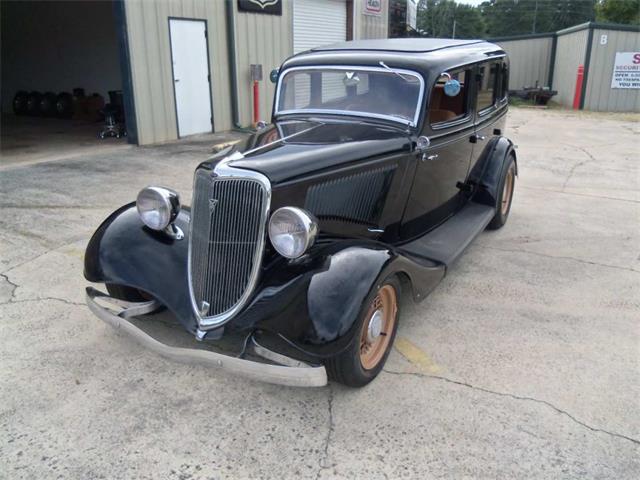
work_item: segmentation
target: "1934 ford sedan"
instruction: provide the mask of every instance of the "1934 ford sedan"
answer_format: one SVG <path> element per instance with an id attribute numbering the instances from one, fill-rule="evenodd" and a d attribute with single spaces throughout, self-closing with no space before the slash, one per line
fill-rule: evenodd
<path id="1" fill-rule="evenodd" d="M 503 134 L 507 107 L 508 60 L 501 47 L 482 41 L 400 39 L 348 42 L 315 49 L 289 58 L 274 75 L 277 84 L 271 125 L 262 125 L 245 143 L 221 150 L 199 165 L 195 172 L 192 207 L 181 206 L 177 192 L 153 185 L 140 191 L 136 202 L 118 209 L 97 229 L 86 250 L 85 279 L 106 284 L 107 294 L 87 287 L 87 303 L 97 316 L 132 336 L 142 344 L 169 358 L 225 369 L 266 381 L 290 385 L 321 386 L 330 378 L 351 386 L 364 386 L 381 372 L 397 332 L 401 289 L 407 289 L 420 301 L 434 288 L 470 242 L 486 228 L 501 228 L 509 215 L 517 167 L 514 146 Z M 194 347 L 178 347 L 159 341 L 131 320 L 164 306 L 194 338 Z M 246 339 L 235 356 L 196 346 L 196 339 L 214 345 L 233 335 Z"/>

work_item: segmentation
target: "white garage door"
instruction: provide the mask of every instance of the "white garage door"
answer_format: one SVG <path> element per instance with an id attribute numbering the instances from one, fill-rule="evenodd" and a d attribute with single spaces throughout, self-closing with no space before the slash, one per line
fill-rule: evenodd
<path id="1" fill-rule="evenodd" d="M 295 0 L 293 29 L 294 35 L 294 54 L 317 46 L 346 41 L 347 14 L 345 0 Z"/>

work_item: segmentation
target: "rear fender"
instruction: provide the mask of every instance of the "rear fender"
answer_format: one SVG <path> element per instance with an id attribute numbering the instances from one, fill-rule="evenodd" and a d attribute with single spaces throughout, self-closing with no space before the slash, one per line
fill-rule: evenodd
<path id="1" fill-rule="evenodd" d="M 500 193 L 500 183 L 503 172 L 511 155 L 516 162 L 516 175 L 517 173 L 517 162 L 514 144 L 510 140 L 505 137 L 499 137 L 489 144 L 485 149 L 482 156 L 469 174 L 470 183 L 475 184 L 477 188 L 472 198 L 475 202 L 491 206 L 497 208 L 497 204 Z"/>

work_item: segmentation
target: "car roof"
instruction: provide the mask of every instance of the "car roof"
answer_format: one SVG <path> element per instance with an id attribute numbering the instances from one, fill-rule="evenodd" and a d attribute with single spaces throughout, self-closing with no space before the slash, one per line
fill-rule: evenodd
<path id="1" fill-rule="evenodd" d="M 482 40 L 469 40 L 434 38 L 398 38 L 396 39 L 377 39 L 350 41 L 321 46 L 311 49 L 311 51 L 342 51 L 346 50 L 353 51 L 370 51 L 409 52 L 413 53 L 428 52 L 449 48 L 461 47 L 485 42 Z"/>
<path id="2" fill-rule="evenodd" d="M 350 41 L 321 46 L 296 54 L 285 61 L 282 66 L 282 70 L 292 67 L 299 67 L 325 65 L 341 65 L 380 66 L 381 62 L 390 67 L 409 69 L 419 72 L 426 80 L 436 78 L 444 71 L 495 58 L 504 57 L 506 62 L 506 52 L 499 46 L 483 40 L 474 39 L 470 40 L 431 38 L 399 38 L 397 39 L 379 39 Z"/>

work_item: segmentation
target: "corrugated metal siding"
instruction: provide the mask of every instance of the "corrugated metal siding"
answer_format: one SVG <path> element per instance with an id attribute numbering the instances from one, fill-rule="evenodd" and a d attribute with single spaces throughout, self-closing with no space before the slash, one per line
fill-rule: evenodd
<path id="1" fill-rule="evenodd" d="M 525 87 L 538 85 L 541 86 L 548 86 L 549 68 L 550 64 L 553 39 L 551 36 L 546 38 L 541 38 L 501 41 L 496 42 L 508 53 L 510 62 L 509 83 L 509 89 L 519 89 Z"/>
<path id="2" fill-rule="evenodd" d="M 232 2 L 235 10 L 236 26 L 236 48 L 238 83 L 237 87 L 238 95 L 240 121 L 242 125 L 250 125 L 252 118 L 253 99 L 250 72 L 250 65 L 261 63 L 263 70 L 263 80 L 260 84 L 260 117 L 267 121 L 271 118 L 271 113 L 275 87 L 269 80 L 269 74 L 272 69 L 280 67 L 281 63 L 293 53 L 292 19 L 293 2 L 289 0 L 283 0 L 282 16 L 241 12 L 237 12 L 237 2 Z M 224 3 L 213 0 L 207 0 L 211 3 Z"/>
<path id="3" fill-rule="evenodd" d="M 640 112 L 640 89 L 611 89 L 611 83 L 616 52 L 640 51 L 640 33 L 636 32 L 594 29 L 594 33 L 584 107 L 585 110 L 627 112 L 631 111 Z M 603 34 L 607 34 L 607 42 L 604 46 L 600 44 L 600 39 Z"/>
<path id="4" fill-rule="evenodd" d="M 559 92 L 553 99 L 555 101 L 566 107 L 572 106 L 575 89 L 576 77 L 578 66 L 584 64 L 588 35 L 588 28 L 580 31 L 568 34 L 560 35 L 557 40 L 557 46 L 554 73 L 553 88 Z"/>
<path id="5" fill-rule="evenodd" d="M 144 144 L 161 142 L 177 138 L 177 125 L 176 121 L 168 22 L 169 17 L 202 19 L 207 20 L 209 53 L 212 79 L 212 91 L 214 126 L 216 131 L 222 131 L 231 128 L 231 108 L 229 94 L 228 65 L 226 45 L 226 31 L 223 2 L 204 0 L 191 0 L 187 2 L 177 2 L 168 0 L 142 1 L 129 0 L 125 2 L 130 51 L 132 75 L 139 143 Z"/>
<path id="6" fill-rule="evenodd" d="M 295 0 L 293 6 L 293 54 L 298 53 L 322 45 L 345 41 L 347 29 L 347 13 L 345 0 Z"/>
<path id="7" fill-rule="evenodd" d="M 388 11 L 389 9 L 387 0 L 382 0 L 382 14 L 379 16 L 363 15 L 364 5 L 364 0 L 353 0 L 354 20 L 353 36 L 354 40 L 365 39 L 388 38 Z"/>

